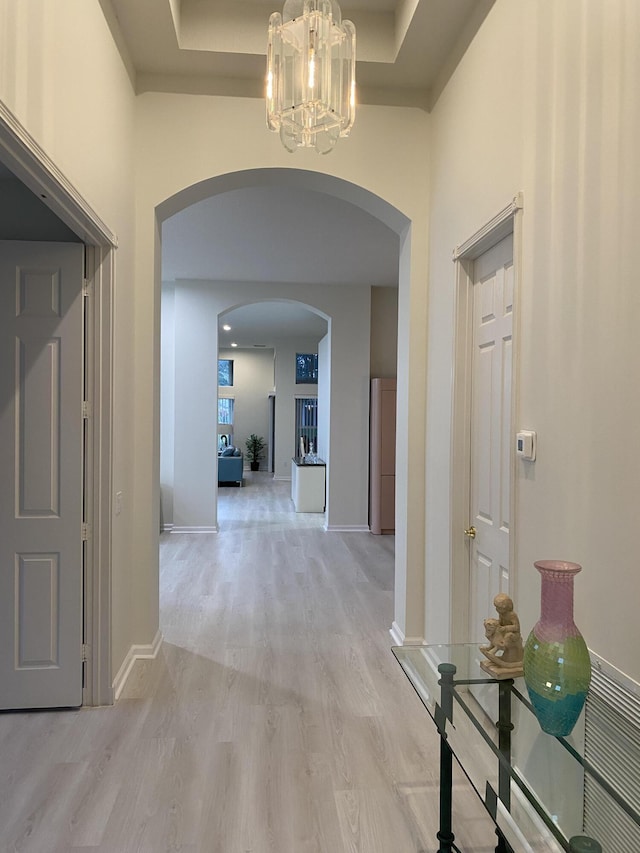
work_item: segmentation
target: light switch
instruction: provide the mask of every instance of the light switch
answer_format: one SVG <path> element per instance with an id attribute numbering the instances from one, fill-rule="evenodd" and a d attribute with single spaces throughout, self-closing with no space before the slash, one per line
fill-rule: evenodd
<path id="1" fill-rule="evenodd" d="M 536 432 L 525 430 L 517 432 L 516 437 L 516 454 L 525 461 L 533 462 L 536 458 Z"/>

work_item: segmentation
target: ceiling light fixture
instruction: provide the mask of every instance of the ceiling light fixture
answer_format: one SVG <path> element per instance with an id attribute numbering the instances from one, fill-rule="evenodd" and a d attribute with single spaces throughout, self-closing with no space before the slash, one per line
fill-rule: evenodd
<path id="1" fill-rule="evenodd" d="M 231 326 L 227 324 L 224 324 L 222 328 L 223 328 L 223 330 L 228 332 L 229 331 L 231 330 Z"/>
<path id="2" fill-rule="evenodd" d="M 355 119 L 355 27 L 351 21 L 342 21 L 340 8 L 336 0 L 286 0 L 282 14 L 276 12 L 271 15 L 269 23 L 267 58 L 267 124 L 270 130 L 277 131 L 284 146 L 290 153 L 301 147 L 312 147 L 320 154 L 332 151 L 339 137 L 348 137 Z"/>
<path id="3" fill-rule="evenodd" d="M 238 344 L 235 342 L 231 342 L 231 347 L 238 347 Z"/>

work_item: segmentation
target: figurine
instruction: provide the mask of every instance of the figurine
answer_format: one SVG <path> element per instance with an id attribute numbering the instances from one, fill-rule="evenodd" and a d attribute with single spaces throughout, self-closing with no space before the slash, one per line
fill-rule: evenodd
<path id="1" fill-rule="evenodd" d="M 480 646 L 480 650 L 487 659 L 480 664 L 483 669 L 497 679 L 513 678 L 523 676 L 523 647 L 519 619 L 513 608 L 513 603 L 510 597 L 503 593 L 499 593 L 494 599 L 494 605 L 498 613 L 499 618 L 488 618 L 484 620 L 485 635 L 488 641 L 487 645 Z"/>

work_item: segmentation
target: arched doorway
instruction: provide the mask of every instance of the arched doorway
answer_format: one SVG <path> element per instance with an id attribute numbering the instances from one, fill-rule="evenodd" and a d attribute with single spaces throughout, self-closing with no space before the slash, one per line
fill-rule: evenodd
<path id="1" fill-rule="evenodd" d="M 154 319 L 147 325 L 153 330 L 154 352 L 158 354 L 162 235 L 163 223 L 175 214 L 202 200 L 240 188 L 292 186 L 345 201 L 384 224 L 395 233 L 399 244 L 398 395 L 397 469 L 398 477 L 397 506 L 394 638 L 398 641 L 419 641 L 424 631 L 424 475 L 424 386 L 415 384 L 423 375 L 426 356 L 426 287 L 423 274 L 426 267 L 424 247 L 411 239 L 412 221 L 399 209 L 371 190 L 334 176 L 303 170 L 282 168 L 236 170 L 197 181 L 168 195 L 147 192 L 147 200 L 153 200 L 155 219 L 153 228 L 144 227 L 140 255 L 142 270 L 149 261 L 145 249 L 154 250 Z M 415 182 L 402 182 L 399 192 L 374 178 L 369 180 L 363 172 L 363 184 L 387 186 L 391 197 L 409 200 L 409 207 L 419 224 L 426 221 L 425 194 Z M 357 458 L 363 447 L 363 430 L 340 436 L 339 446 L 343 461 Z M 148 398 L 153 401 L 154 435 L 159 435 L 159 359 L 154 356 L 154 380 Z M 153 530 L 158 530 L 158 497 L 148 503 L 148 519 Z M 151 465 L 152 494 L 159 495 L 158 467 Z M 163 182 L 165 193 L 179 182 L 179 176 Z M 158 466 L 159 450 L 155 441 L 150 459 Z M 349 356 L 341 351 L 335 361 L 349 366 Z M 341 529 L 362 529 L 348 520 Z M 199 172 L 196 168 L 181 171 L 193 177 Z M 352 384 L 348 375 L 342 383 L 343 390 Z M 151 611 L 144 617 L 158 624 Z M 144 417 L 145 399 L 140 401 L 140 412 Z M 146 545 L 141 556 L 145 562 Z M 149 580 L 156 587 L 153 575 Z M 366 473 L 366 461 L 361 468 Z"/>
<path id="2" fill-rule="evenodd" d="M 208 418 L 189 411 L 198 390 L 214 387 L 218 342 L 217 317 L 226 310 L 263 299 L 299 302 L 331 319 L 329 356 L 331 421 L 328 440 L 332 447 L 330 464 L 339 475 L 328 477 L 327 530 L 368 530 L 368 422 L 370 334 L 370 284 L 379 284 L 377 277 L 392 256 L 391 284 L 398 285 L 400 242 L 397 230 L 409 222 L 395 208 L 367 191 L 329 176 L 293 170 L 254 170 L 213 178 L 186 189 L 161 205 L 163 254 L 165 260 L 165 227 L 170 230 L 185 211 L 190 211 L 211 197 L 230 202 L 232 212 L 217 223 L 231 243 L 233 238 L 227 227 L 240 202 L 251 197 L 253 206 L 263 204 L 262 222 L 273 208 L 281 231 L 271 231 L 269 240 L 262 239 L 249 227 L 242 228 L 243 256 L 258 244 L 261 281 L 249 280 L 257 267 L 246 264 L 247 274 L 236 274 L 217 254 L 207 267 L 195 267 L 196 274 L 176 276 L 174 285 L 174 328 L 190 331 L 181 352 L 174 352 L 176 369 L 187 371 L 176 378 L 174 404 L 177 415 L 174 435 L 177 466 L 190 472 L 188 488 L 181 486 L 174 470 L 173 496 L 174 530 L 216 530 L 216 519 L 207 514 L 216 485 L 206 473 L 212 468 L 198 450 L 210 446 L 213 455 L 216 425 Z M 335 230 L 329 234 L 329 224 L 306 226 L 311 233 L 322 232 L 323 246 L 310 263 L 305 263 L 304 231 L 297 226 L 315 205 L 324 209 Z M 192 219 L 189 228 L 181 231 L 182 240 L 189 242 L 198 231 L 211 240 L 214 229 Z M 297 206 L 295 216 L 287 218 L 286 205 L 292 198 Z M 257 188 L 262 195 L 241 195 Z M 341 232 L 348 232 L 344 244 L 340 246 Z M 358 272 L 359 266 L 368 269 L 365 275 Z M 387 239 L 386 256 L 381 249 Z M 313 256 L 313 245 L 306 249 Z"/>
<path id="3" fill-rule="evenodd" d="M 324 425 L 330 422 L 330 366 L 328 362 L 329 318 L 299 301 L 276 299 L 238 302 L 239 289 L 212 282 L 176 282 L 163 286 L 163 329 L 161 385 L 161 520 L 163 530 L 182 532 L 212 532 L 218 529 L 216 461 L 221 433 L 241 451 L 251 432 L 262 436 L 275 459 L 274 474 L 277 479 L 289 479 L 294 448 L 294 398 L 299 391 L 323 396 Z M 313 387 L 295 384 L 295 354 L 310 346 L 315 353 L 322 338 L 322 381 Z M 271 448 L 269 435 L 269 398 L 278 391 L 274 413 L 278 443 Z M 231 379 L 226 387 L 220 387 L 217 365 L 221 357 L 231 361 Z M 323 454 L 328 455 L 328 428 L 322 430 Z M 228 334 L 224 329 L 226 318 L 232 321 Z M 243 331 L 236 325 L 244 314 Z M 259 292 L 253 285 L 241 289 Z M 219 416 L 223 408 L 228 417 Z"/>

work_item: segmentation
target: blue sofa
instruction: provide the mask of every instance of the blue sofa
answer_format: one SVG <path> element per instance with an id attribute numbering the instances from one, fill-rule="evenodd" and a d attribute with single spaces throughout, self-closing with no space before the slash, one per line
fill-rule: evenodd
<path id="1" fill-rule="evenodd" d="M 222 454 L 218 456 L 218 484 L 235 482 L 242 486 L 243 480 L 243 471 L 244 461 L 242 452 L 238 448 L 228 447 Z"/>

